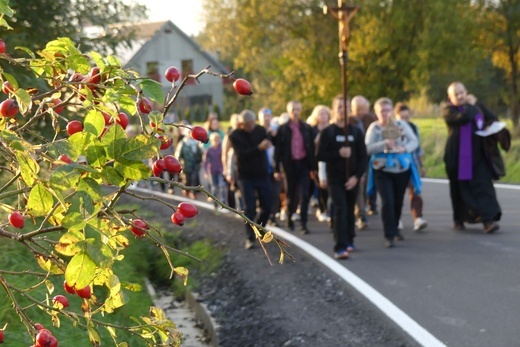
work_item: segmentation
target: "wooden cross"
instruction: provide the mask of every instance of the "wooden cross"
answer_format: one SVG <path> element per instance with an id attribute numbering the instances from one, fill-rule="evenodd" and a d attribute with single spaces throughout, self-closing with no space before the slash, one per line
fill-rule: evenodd
<path id="1" fill-rule="evenodd" d="M 325 15 L 329 13 L 339 22 L 339 27 L 340 49 L 343 51 L 347 51 L 348 44 L 350 37 L 350 21 L 359 10 L 361 6 L 351 5 L 346 5 L 342 0 L 338 0 L 338 7 L 333 7 L 323 6 L 323 11 Z"/>

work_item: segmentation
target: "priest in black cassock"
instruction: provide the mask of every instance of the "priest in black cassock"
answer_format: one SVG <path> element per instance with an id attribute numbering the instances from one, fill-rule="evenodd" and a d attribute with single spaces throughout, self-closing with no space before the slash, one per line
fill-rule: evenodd
<path id="1" fill-rule="evenodd" d="M 475 131 L 482 130 L 487 125 L 499 119 L 472 95 L 468 95 L 465 86 L 459 82 L 454 82 L 449 85 L 447 92 L 449 101 L 443 108 L 443 116 L 448 128 L 448 136 L 446 144 L 444 157 L 445 167 L 449 180 L 450 194 L 453 212 L 454 230 L 465 230 L 464 222 L 471 223 L 482 223 L 484 233 L 492 233 L 499 229 L 498 222 L 501 216 L 501 211 L 493 184 L 492 171 L 491 167 L 485 156 L 483 145 L 484 137 L 477 135 Z"/>

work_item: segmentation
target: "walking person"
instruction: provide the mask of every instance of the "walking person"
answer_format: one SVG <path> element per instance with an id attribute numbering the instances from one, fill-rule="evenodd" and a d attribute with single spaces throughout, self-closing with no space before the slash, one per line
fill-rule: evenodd
<path id="1" fill-rule="evenodd" d="M 316 149 L 320 139 L 321 132 L 331 124 L 331 112 L 330 108 L 324 105 L 316 105 L 311 114 L 307 120 L 307 123 L 312 127 L 314 138 Z M 318 208 L 315 214 L 319 222 L 327 222 L 330 218 L 328 208 L 328 202 L 329 196 L 327 188 L 320 187 L 317 176 L 314 180 L 311 180 L 311 194 L 316 194 Z"/>
<path id="2" fill-rule="evenodd" d="M 393 104 L 391 99 L 385 97 L 377 100 L 374 104 L 374 108 L 378 121 L 371 124 L 367 130 L 365 140 L 367 151 L 370 156 L 367 189 L 369 194 L 376 188 L 382 201 L 381 213 L 384 230 L 385 247 L 389 248 L 394 247 L 394 239 L 405 240 L 398 228 L 398 224 L 401 217 L 404 195 L 411 178 L 417 192 L 420 193 L 420 182 L 418 170 L 413 164 L 411 154 L 418 146 L 418 140 L 410 126 L 402 120 L 393 121 L 391 117 L 393 112 Z"/>
<path id="3" fill-rule="evenodd" d="M 200 172 L 203 153 L 198 141 L 193 139 L 189 134 L 189 129 L 183 128 L 184 135 L 181 141 L 177 145 L 175 153 L 175 157 L 179 160 L 182 166 L 181 179 L 182 183 L 187 186 L 200 186 Z M 188 191 L 184 190 L 183 194 L 188 196 L 192 199 L 196 199 L 196 193 L 193 191 Z"/>
<path id="4" fill-rule="evenodd" d="M 448 128 L 448 136 L 445 149 L 444 160 L 450 186 L 450 195 L 453 212 L 454 230 L 465 230 L 464 222 L 473 223 L 482 222 L 484 233 L 492 233 L 499 229 L 498 221 L 501 217 L 501 209 L 497 200 L 496 193 L 494 188 L 491 168 L 486 159 L 483 145 L 484 137 L 477 135 L 476 131 L 483 130 L 485 125 L 497 120 L 496 116 L 492 113 L 472 95 L 468 95 L 465 86 L 460 82 L 454 82 L 449 85 L 447 91 L 449 102 L 443 107 L 443 116 Z"/>
<path id="5" fill-rule="evenodd" d="M 219 134 L 213 131 L 209 137 L 209 142 L 211 145 L 205 152 L 203 156 L 203 164 L 205 175 L 205 179 L 211 183 L 211 192 L 219 201 L 224 203 L 226 202 L 227 192 L 223 174 L 222 151 L 221 140 Z M 215 209 L 217 209 L 218 205 L 215 201 L 214 204 Z"/>
<path id="6" fill-rule="evenodd" d="M 354 211 L 361 177 L 366 170 L 367 156 L 363 133 L 358 127 L 350 124 L 345 128 L 344 110 L 346 106 L 342 95 L 337 95 L 332 102 L 332 119 L 333 123 L 323 130 L 318 143 L 317 160 L 326 162 L 326 176 L 329 194 L 334 208 L 333 225 L 333 231 L 335 243 L 334 248 L 334 255 L 336 259 L 347 259 L 350 252 L 355 250 L 354 240 L 355 236 L 355 216 Z"/>
<path id="7" fill-rule="evenodd" d="M 266 149 L 266 156 L 268 171 L 273 190 L 272 195 L 273 199 L 272 204 L 272 208 L 269 219 L 269 223 L 275 226 L 279 226 L 276 216 L 280 211 L 280 194 L 282 187 L 282 179 L 276 179 L 274 174 L 275 160 L 274 155 L 275 149 L 274 145 Z M 276 141 L 277 127 L 277 123 L 272 122 L 273 117 L 271 109 L 267 107 L 262 107 L 258 112 L 259 125 L 263 126 L 267 130 L 268 139 L 274 144 Z"/>
<path id="8" fill-rule="evenodd" d="M 405 121 L 412 129 L 418 140 L 419 145 L 418 145 L 417 149 L 412 152 L 412 159 L 414 164 L 419 170 L 420 177 L 425 177 L 425 172 L 423 162 L 423 158 L 424 152 L 421 146 L 419 131 L 417 125 L 410 120 L 411 114 L 410 108 L 405 103 L 398 102 L 394 108 L 394 113 L 397 119 Z M 421 194 L 418 194 L 414 189 L 411 181 L 408 186 L 410 209 L 414 222 L 413 230 L 417 232 L 427 227 L 427 222 L 423 217 L 423 200 Z"/>
<path id="9" fill-rule="evenodd" d="M 278 130 L 276 138 L 275 151 L 275 175 L 276 179 L 281 179 L 282 171 L 287 183 L 288 227 L 292 232 L 294 229 L 294 222 L 291 217 L 296 211 L 299 204 L 300 206 L 300 221 L 301 225 L 300 230 L 302 234 L 306 234 L 310 232 L 307 226 L 309 201 L 310 197 L 309 190 L 311 175 L 316 176 L 316 170 L 314 139 L 310 125 L 300 119 L 302 111 L 302 106 L 300 102 L 294 100 L 287 103 L 287 111 L 289 115 L 289 121 L 281 125 Z"/>
<path id="10" fill-rule="evenodd" d="M 272 188 L 267 167 L 266 150 L 273 145 L 269 140 L 265 128 L 259 125 L 255 124 L 256 117 L 254 112 L 250 110 L 243 110 L 238 117 L 238 128 L 232 132 L 229 139 L 233 147 L 237 162 L 238 182 L 239 187 L 245 206 L 245 215 L 251 220 L 262 226 L 265 226 L 269 218 L 272 206 Z M 250 224 L 245 223 L 246 240 L 245 249 L 250 249 L 254 247 L 254 243 L 256 236 Z M 257 214 L 257 204 L 261 210 Z"/>
<path id="11" fill-rule="evenodd" d="M 355 209 L 356 221 L 356 227 L 360 230 L 366 229 L 368 227 L 367 214 L 367 208 L 372 211 L 377 209 L 376 205 L 377 193 L 367 198 L 366 191 L 366 170 L 365 174 L 361 177 L 358 192 Z M 357 95 L 352 98 L 351 105 L 351 111 L 348 117 L 349 124 L 351 124 L 359 128 L 362 132 L 364 137 L 367 127 L 375 120 L 370 113 L 370 103 L 367 98 L 361 95 Z"/>

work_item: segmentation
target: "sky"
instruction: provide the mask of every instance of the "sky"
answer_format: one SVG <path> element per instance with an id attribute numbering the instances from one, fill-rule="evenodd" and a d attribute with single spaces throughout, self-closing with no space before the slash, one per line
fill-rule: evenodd
<path id="1" fill-rule="evenodd" d="M 138 0 L 139 3 L 146 5 L 149 9 L 149 21 L 155 21 L 170 20 L 188 35 L 195 35 L 199 33 L 201 29 L 201 20 L 202 4 L 203 0 Z"/>

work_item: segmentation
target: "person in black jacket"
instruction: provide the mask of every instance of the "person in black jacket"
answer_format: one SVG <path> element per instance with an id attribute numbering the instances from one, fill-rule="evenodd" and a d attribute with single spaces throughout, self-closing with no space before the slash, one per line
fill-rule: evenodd
<path id="1" fill-rule="evenodd" d="M 290 101 L 287 105 L 287 109 L 289 116 L 289 121 L 281 125 L 278 130 L 276 138 L 275 153 L 275 179 L 280 180 L 282 176 L 282 170 L 285 176 L 287 184 L 288 226 L 291 231 L 294 230 L 294 223 L 291 218 L 296 211 L 300 202 L 300 214 L 301 230 L 302 234 L 310 233 L 307 227 L 308 213 L 308 209 L 310 197 L 309 190 L 311 175 L 315 176 L 317 167 L 315 159 L 315 149 L 313 132 L 311 126 L 300 119 L 302 111 L 302 104 L 298 101 Z"/>
<path id="2" fill-rule="evenodd" d="M 447 89 L 449 101 L 443 108 L 443 117 L 448 129 L 448 137 L 446 143 L 444 158 L 446 172 L 450 183 L 450 194 L 453 211 L 454 230 L 465 230 L 464 222 L 472 223 L 481 222 L 485 233 L 492 233 L 499 229 L 499 221 L 502 213 L 493 184 L 492 169 L 486 159 L 483 144 L 485 138 L 476 134 L 477 130 L 483 130 L 485 125 L 497 120 L 496 116 L 492 113 L 472 95 L 468 95 L 465 86 L 460 82 L 452 82 Z"/>
<path id="3" fill-rule="evenodd" d="M 344 109 L 346 106 L 342 95 L 338 95 L 332 101 L 332 117 L 333 123 L 322 131 L 317 150 L 317 160 L 326 162 L 326 173 L 328 190 L 334 207 L 333 230 L 335 243 L 334 248 L 334 256 L 338 259 L 347 259 L 350 252 L 355 250 L 354 242 L 355 234 L 355 216 L 354 212 L 360 180 L 366 169 L 368 158 L 363 133 L 357 126 L 351 124 L 345 125 Z"/>
<path id="4" fill-rule="evenodd" d="M 244 110 L 239 114 L 238 121 L 238 128 L 231 133 L 229 139 L 234 150 L 236 158 L 238 177 L 238 184 L 245 206 L 245 214 L 250 220 L 255 222 L 260 225 L 265 226 L 268 221 L 272 206 L 272 188 L 268 171 L 266 156 L 266 150 L 273 145 L 269 139 L 265 128 L 259 125 L 255 124 L 255 113 L 250 110 Z M 253 247 L 256 236 L 251 226 L 246 223 L 245 228 L 247 238 L 245 247 L 249 249 Z M 257 216 L 256 208 L 257 206 L 257 196 L 261 212 Z"/>

